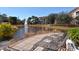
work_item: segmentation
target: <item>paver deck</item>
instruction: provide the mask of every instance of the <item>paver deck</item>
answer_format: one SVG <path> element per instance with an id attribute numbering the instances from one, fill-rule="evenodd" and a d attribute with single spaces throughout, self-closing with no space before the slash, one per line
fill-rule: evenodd
<path id="1" fill-rule="evenodd" d="M 27 38 L 24 39 L 13 44 L 8 47 L 10 47 L 14 49 L 16 49 L 22 51 L 29 51 L 33 46 L 35 44 L 39 41 L 43 39 L 42 38 L 46 37 L 44 36 L 48 36 L 52 35 L 52 33 L 49 33 L 45 34 L 41 34 L 37 35 Z"/>

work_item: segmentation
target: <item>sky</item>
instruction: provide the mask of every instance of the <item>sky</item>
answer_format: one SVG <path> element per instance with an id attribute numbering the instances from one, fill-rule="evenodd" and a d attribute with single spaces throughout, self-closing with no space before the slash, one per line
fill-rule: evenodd
<path id="1" fill-rule="evenodd" d="M 3 13 L 7 14 L 7 16 L 14 16 L 18 17 L 22 20 L 23 19 L 27 19 L 28 17 L 35 16 L 39 17 L 46 16 L 52 13 L 58 13 L 63 12 L 67 12 L 67 13 L 74 9 L 74 7 L 0 7 L 0 14 L 4 14 Z"/>

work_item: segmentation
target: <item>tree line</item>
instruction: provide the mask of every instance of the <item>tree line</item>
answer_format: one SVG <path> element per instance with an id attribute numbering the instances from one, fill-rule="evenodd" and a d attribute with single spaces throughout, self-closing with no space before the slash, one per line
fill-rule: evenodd
<path id="1" fill-rule="evenodd" d="M 52 13 L 47 16 L 42 17 L 38 17 L 34 16 L 28 17 L 27 22 L 29 24 L 71 24 L 76 25 L 74 24 L 79 24 L 79 16 L 78 16 L 75 18 L 74 18 L 67 13 L 62 12 L 57 14 L 56 13 Z"/>
<path id="2" fill-rule="evenodd" d="M 25 19 L 23 20 L 22 20 L 15 16 L 9 16 L 9 17 L 5 14 L 0 14 L 0 23 L 7 22 L 8 22 L 14 25 L 20 24 L 24 24 Z"/>

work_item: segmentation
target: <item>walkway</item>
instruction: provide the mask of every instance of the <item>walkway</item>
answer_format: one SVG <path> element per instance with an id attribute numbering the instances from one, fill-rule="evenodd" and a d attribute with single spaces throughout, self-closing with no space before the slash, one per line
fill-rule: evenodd
<path id="1" fill-rule="evenodd" d="M 11 48 L 22 51 L 27 51 L 31 50 L 31 49 L 34 45 L 35 44 L 39 41 L 43 39 L 45 36 L 49 36 L 53 34 L 52 33 L 49 33 L 45 34 L 41 34 L 33 36 L 32 37 L 26 38 L 13 44 L 9 46 Z"/>

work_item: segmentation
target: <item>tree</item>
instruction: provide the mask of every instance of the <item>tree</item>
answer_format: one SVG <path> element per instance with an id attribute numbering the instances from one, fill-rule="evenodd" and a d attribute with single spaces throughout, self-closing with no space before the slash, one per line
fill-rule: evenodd
<path id="1" fill-rule="evenodd" d="M 75 19 L 79 20 L 79 16 L 78 15 Z"/>
<path id="2" fill-rule="evenodd" d="M 34 16 L 30 17 L 27 19 L 28 24 L 39 24 L 39 22 L 40 22 L 38 17 Z"/>
<path id="3" fill-rule="evenodd" d="M 79 24 L 79 16 L 78 16 L 74 19 L 76 19 L 76 24 Z"/>
<path id="4" fill-rule="evenodd" d="M 20 20 L 20 24 L 24 24 L 26 19 L 22 19 L 24 20 Z"/>
<path id="5" fill-rule="evenodd" d="M 6 14 L 1 14 L 0 17 L 0 22 L 8 22 L 8 18 Z"/>
<path id="6" fill-rule="evenodd" d="M 10 16 L 9 18 L 9 22 L 12 24 L 17 24 L 17 17 L 14 17 Z"/>
<path id="7" fill-rule="evenodd" d="M 48 19 L 47 22 L 51 24 L 54 24 L 55 22 L 55 20 L 57 16 L 57 14 L 52 14 L 48 15 Z"/>
<path id="8" fill-rule="evenodd" d="M 27 22 L 29 24 L 31 24 L 31 17 L 28 17 Z"/>
<path id="9" fill-rule="evenodd" d="M 31 20 L 32 24 L 39 24 L 39 20 L 38 17 L 34 16 L 32 16 Z"/>
<path id="10" fill-rule="evenodd" d="M 69 14 L 64 13 L 61 13 L 57 16 L 56 20 L 57 24 L 70 24 L 73 19 L 73 18 L 68 15 Z"/>

